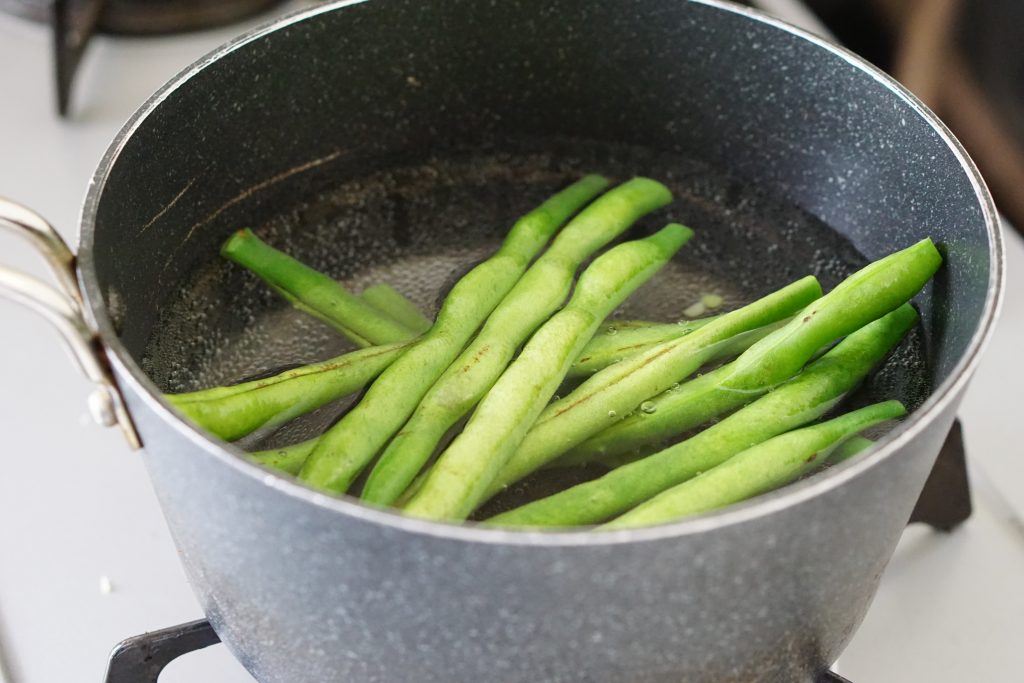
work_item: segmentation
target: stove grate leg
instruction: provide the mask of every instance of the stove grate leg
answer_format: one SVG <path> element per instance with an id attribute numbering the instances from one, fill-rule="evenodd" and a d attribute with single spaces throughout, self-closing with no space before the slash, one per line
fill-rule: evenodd
<path id="1" fill-rule="evenodd" d="M 955 420 L 911 515 L 909 523 L 922 522 L 940 531 L 950 532 L 971 516 L 972 506 L 967 470 L 962 429 L 959 420 Z"/>
<path id="2" fill-rule="evenodd" d="M 111 653 L 104 683 L 156 683 L 163 669 L 172 661 L 182 655 L 219 643 L 220 639 L 214 631 L 207 620 L 203 619 L 129 638 L 118 644 Z"/>

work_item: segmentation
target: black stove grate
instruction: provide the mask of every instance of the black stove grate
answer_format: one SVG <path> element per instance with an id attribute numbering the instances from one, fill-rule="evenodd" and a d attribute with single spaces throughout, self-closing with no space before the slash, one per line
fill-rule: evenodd
<path id="1" fill-rule="evenodd" d="M 115 647 L 108 662 L 105 683 L 156 683 L 163 669 L 172 661 L 182 655 L 202 649 L 220 642 L 219 638 L 207 620 L 203 619 L 156 631 L 124 640 Z"/>
<path id="2" fill-rule="evenodd" d="M 54 32 L 54 56 L 58 113 L 65 117 L 68 113 L 73 79 L 90 38 L 97 33 L 140 35 L 152 35 L 190 31 L 231 23 L 264 11 L 282 0 L 131 0 L 0 0 L 0 11 L 51 24 Z"/>
<path id="3" fill-rule="evenodd" d="M 199 620 L 131 638 L 121 642 L 112 652 L 108 666 L 105 683 L 157 683 L 162 670 L 177 657 L 219 643 L 219 638 L 207 620 Z M 846 679 L 832 672 L 826 672 L 817 678 L 815 683 L 851 683 Z"/>

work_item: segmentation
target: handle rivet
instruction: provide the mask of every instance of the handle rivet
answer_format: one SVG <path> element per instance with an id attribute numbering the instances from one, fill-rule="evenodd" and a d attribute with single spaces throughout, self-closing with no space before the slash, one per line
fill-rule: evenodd
<path id="1" fill-rule="evenodd" d="M 112 398 L 107 390 L 101 387 L 94 390 L 88 397 L 87 402 L 89 411 L 95 422 L 101 426 L 108 427 L 117 424 Z"/>

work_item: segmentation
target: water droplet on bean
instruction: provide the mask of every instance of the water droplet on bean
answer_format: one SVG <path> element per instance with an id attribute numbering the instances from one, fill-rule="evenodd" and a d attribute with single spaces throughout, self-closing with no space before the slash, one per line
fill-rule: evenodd
<path id="1" fill-rule="evenodd" d="M 614 410 L 609 410 L 608 413 L 608 417 L 610 418 L 614 418 L 617 416 L 617 412 Z"/>
<path id="2" fill-rule="evenodd" d="M 640 404 L 640 410 L 646 414 L 651 414 L 656 412 L 657 408 L 656 404 L 650 401 L 646 401 Z"/>

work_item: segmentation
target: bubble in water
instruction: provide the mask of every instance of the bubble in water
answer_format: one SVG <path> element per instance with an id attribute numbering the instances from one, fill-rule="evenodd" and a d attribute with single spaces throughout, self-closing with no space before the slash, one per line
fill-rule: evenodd
<path id="1" fill-rule="evenodd" d="M 614 418 L 617 416 L 617 412 L 614 410 L 609 410 L 608 413 L 608 417 L 610 418 Z"/>
<path id="2" fill-rule="evenodd" d="M 645 401 L 640 405 L 640 409 L 643 413 L 648 414 L 652 414 L 656 412 L 657 408 L 656 404 L 650 401 Z"/>

